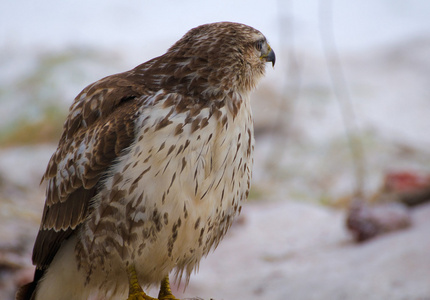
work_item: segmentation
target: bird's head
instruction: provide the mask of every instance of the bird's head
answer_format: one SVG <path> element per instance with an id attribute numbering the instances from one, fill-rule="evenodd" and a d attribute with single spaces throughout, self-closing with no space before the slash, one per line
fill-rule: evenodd
<path id="1" fill-rule="evenodd" d="M 224 22 L 218 22 L 199 26 L 190 30 L 165 53 L 176 71 L 174 76 L 187 86 L 192 86 L 196 83 L 203 88 L 202 94 L 215 94 L 236 91 L 249 93 L 256 85 L 265 72 L 265 66 L 268 61 L 275 66 L 275 54 L 262 33 L 252 27 L 238 23 Z"/>

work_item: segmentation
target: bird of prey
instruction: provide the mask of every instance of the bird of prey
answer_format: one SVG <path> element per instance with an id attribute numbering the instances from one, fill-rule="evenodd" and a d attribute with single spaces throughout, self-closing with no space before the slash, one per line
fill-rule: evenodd
<path id="1" fill-rule="evenodd" d="M 264 74 L 266 61 L 275 64 L 275 55 L 264 35 L 254 28 L 239 23 L 221 22 L 199 26 L 190 30 L 164 54 L 125 72 L 106 77 L 86 87 L 75 99 L 70 109 L 58 147 L 50 160 L 43 178 L 47 182 L 46 199 L 40 227 L 35 243 L 32 258 L 36 268 L 33 282 L 21 287 L 16 296 L 17 300 L 100 299 L 152 300 L 142 289 L 154 284 L 161 284 L 158 299 L 176 299 L 170 290 L 169 273 L 174 270 L 177 279 L 184 278 L 188 282 L 191 272 L 197 268 L 200 260 L 216 247 L 231 225 L 233 218 L 240 213 L 242 202 L 247 198 L 250 187 L 254 143 L 250 93 Z"/>

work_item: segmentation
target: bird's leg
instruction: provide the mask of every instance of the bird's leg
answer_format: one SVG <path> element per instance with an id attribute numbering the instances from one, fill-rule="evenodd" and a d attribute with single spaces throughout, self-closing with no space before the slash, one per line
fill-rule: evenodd
<path id="1" fill-rule="evenodd" d="M 171 290 L 169 280 L 168 274 L 161 282 L 160 290 L 159 292 L 158 299 L 161 300 L 179 300 L 172 294 Z"/>
<path id="2" fill-rule="evenodd" d="M 142 289 L 138 282 L 136 271 L 134 266 L 133 264 L 129 266 L 127 271 L 129 279 L 129 295 L 127 299 L 128 300 L 158 300 L 156 299 L 151 297 L 146 294 Z"/>

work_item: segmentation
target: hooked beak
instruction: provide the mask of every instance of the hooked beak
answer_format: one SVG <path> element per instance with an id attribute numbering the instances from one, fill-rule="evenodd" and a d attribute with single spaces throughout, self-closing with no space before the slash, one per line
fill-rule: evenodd
<path id="1" fill-rule="evenodd" d="M 272 63 L 272 67 L 274 67 L 276 59 L 275 53 L 274 53 L 273 49 L 270 48 L 270 45 L 268 50 L 269 50 L 268 54 L 263 57 L 264 58 L 266 62 L 270 62 Z"/>

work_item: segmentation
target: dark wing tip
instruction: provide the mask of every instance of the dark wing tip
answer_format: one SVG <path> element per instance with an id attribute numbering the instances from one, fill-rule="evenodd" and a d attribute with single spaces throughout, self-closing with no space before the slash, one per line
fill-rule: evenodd
<path id="1" fill-rule="evenodd" d="M 44 270 L 42 270 L 36 269 L 33 281 L 20 287 L 17 292 L 15 296 L 15 300 L 35 300 L 36 295 L 36 291 L 37 285 L 39 281 L 42 277 L 44 273 Z"/>
<path id="2" fill-rule="evenodd" d="M 20 287 L 17 292 L 15 296 L 15 300 L 30 300 L 34 299 L 35 294 L 35 290 L 37 286 L 37 283 L 34 281 Z"/>

